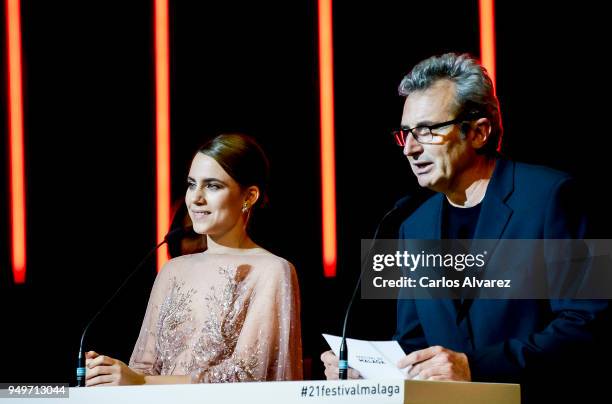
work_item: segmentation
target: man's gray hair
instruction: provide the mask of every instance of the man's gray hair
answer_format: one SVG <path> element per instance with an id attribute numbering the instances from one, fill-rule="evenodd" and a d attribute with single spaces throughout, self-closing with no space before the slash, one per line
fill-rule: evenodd
<path id="1" fill-rule="evenodd" d="M 467 54 L 447 53 L 439 56 L 433 56 L 418 63 L 402 80 L 398 89 L 400 95 L 406 97 L 413 92 L 430 88 L 435 82 L 441 79 L 447 79 L 453 81 L 456 86 L 456 104 L 457 116 L 487 117 L 491 121 L 492 131 L 488 141 L 481 152 L 491 157 L 497 155 L 497 148 L 501 141 L 503 133 L 499 103 L 495 93 L 492 81 L 484 67 L 474 58 Z"/>

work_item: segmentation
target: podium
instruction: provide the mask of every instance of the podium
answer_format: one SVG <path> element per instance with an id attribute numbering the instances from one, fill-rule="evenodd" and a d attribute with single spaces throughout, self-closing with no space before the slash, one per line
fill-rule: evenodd
<path id="1" fill-rule="evenodd" d="M 520 403 L 520 386 L 515 384 L 482 383 L 470 382 L 452 382 L 360 379 L 344 381 L 311 381 L 265 382 L 215 384 L 129 386 L 86 388 L 69 388 L 68 398 L 45 398 L 44 403 L 128 404 L 137 403 L 155 404 L 168 403 L 174 404 L 185 403 L 271 404 L 314 403 L 386 403 L 409 404 L 450 403 L 468 404 L 477 403 L 516 404 Z M 21 398 L 20 403 L 34 399 L 32 398 Z M 0 401 L 5 401 L 4 390 Z M 42 403 L 37 398 L 35 403 Z"/>

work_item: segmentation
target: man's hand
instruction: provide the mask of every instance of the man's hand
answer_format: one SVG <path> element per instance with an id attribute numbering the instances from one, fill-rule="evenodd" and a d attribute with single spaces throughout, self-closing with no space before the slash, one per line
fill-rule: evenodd
<path id="1" fill-rule="evenodd" d="M 407 375 L 407 379 L 424 380 L 453 381 L 471 381 L 471 374 L 467 357 L 464 353 L 456 352 L 441 346 L 434 346 L 421 350 L 415 351 L 406 356 L 399 361 L 397 366 L 402 369 L 408 366 L 412 366 Z"/>
<path id="2" fill-rule="evenodd" d="M 100 355 L 93 351 L 86 352 L 86 386 L 108 386 L 145 384 L 145 376 L 134 371 L 121 361 L 104 355 Z"/>
<path id="3" fill-rule="evenodd" d="M 330 350 L 323 353 L 320 357 L 325 366 L 325 375 L 328 380 L 338 380 L 339 376 L 338 359 L 334 353 Z M 355 369 L 349 368 L 348 371 L 348 379 L 358 379 L 362 377 Z"/>

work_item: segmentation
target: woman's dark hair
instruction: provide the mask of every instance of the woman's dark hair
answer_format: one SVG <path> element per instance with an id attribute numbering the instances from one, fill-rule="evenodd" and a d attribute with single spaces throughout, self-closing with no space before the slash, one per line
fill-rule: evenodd
<path id="1" fill-rule="evenodd" d="M 262 206 L 267 203 L 267 189 L 269 177 L 269 163 L 267 158 L 261 147 L 253 138 L 243 134 L 221 134 L 206 142 L 198 151 L 212 158 L 244 189 L 255 184 L 259 189 L 260 194 L 256 205 Z"/>

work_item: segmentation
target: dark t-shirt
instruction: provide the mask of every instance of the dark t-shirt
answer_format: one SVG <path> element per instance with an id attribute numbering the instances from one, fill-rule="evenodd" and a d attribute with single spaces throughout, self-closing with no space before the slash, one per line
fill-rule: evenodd
<path id="1" fill-rule="evenodd" d="M 481 204 L 468 208 L 461 208 L 453 206 L 444 197 L 442 231 L 442 238 L 447 239 L 473 239 L 481 208 Z M 458 299 L 453 299 L 453 303 L 458 310 L 463 300 L 460 288 L 456 291 Z M 462 273 L 456 272 L 452 274 L 456 276 L 461 280 L 462 278 Z M 456 254 L 464 251 L 452 251 Z"/>
<path id="2" fill-rule="evenodd" d="M 481 204 L 468 208 L 460 208 L 451 205 L 446 198 L 444 199 L 442 233 L 442 238 L 447 239 L 472 239 L 474 235 L 481 208 Z"/>

